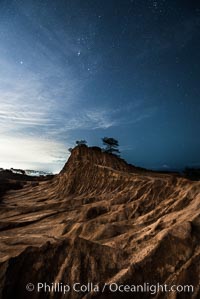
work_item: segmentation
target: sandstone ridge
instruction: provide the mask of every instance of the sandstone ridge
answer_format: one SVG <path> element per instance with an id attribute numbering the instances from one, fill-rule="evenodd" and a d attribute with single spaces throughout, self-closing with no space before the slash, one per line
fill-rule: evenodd
<path id="1" fill-rule="evenodd" d="M 157 173 L 138 168 L 128 164 L 124 160 L 106 153 L 102 153 L 100 149 L 81 146 L 73 149 L 71 156 L 61 172 L 50 180 L 34 182 L 28 182 L 19 190 L 10 190 L 3 194 L 0 203 L 1 210 L 0 221 L 0 298 L 4 299 L 19 298 L 70 298 L 74 299 L 105 298 L 151 298 L 150 293 L 110 293 L 107 289 L 105 293 L 89 291 L 80 293 L 72 291 L 64 295 L 60 293 L 27 292 L 26 284 L 30 282 L 36 285 L 39 281 L 48 283 L 61 282 L 72 285 L 76 282 L 83 284 L 90 282 L 101 285 L 114 282 L 118 284 L 142 284 L 146 282 L 152 284 L 185 285 L 190 284 L 194 286 L 194 293 L 156 293 L 153 298 L 189 298 L 196 299 L 200 297 L 199 283 L 200 277 L 200 182 L 188 180 L 174 175 Z"/>

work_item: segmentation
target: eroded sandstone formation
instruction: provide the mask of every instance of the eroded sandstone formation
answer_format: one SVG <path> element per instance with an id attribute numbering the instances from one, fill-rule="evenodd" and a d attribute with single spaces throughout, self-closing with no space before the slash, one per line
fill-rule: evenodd
<path id="1" fill-rule="evenodd" d="M 200 298 L 199 282 L 200 278 L 200 182 L 187 180 L 176 175 L 156 173 L 137 168 L 114 156 L 102 152 L 97 148 L 89 148 L 80 145 L 73 150 L 71 156 L 61 172 L 48 181 L 40 181 L 36 183 L 28 182 L 18 190 L 11 190 L 2 194 L 0 204 L 1 213 L 0 218 L 0 298 L 6 299 L 21 298 L 70 298 L 74 299 L 85 298 L 171 298 Z M 65 296 L 62 292 L 26 291 L 27 282 L 35 285 L 39 282 L 44 283 L 63 283 L 71 286 L 75 283 L 86 284 L 90 282 L 101 287 L 105 284 L 132 285 L 147 283 L 151 284 L 186 285 L 194 285 L 194 292 L 159 292 L 154 295 L 149 293 L 111 292 L 106 288 L 104 293 L 89 290 L 85 292 L 76 292 L 71 289 Z"/>

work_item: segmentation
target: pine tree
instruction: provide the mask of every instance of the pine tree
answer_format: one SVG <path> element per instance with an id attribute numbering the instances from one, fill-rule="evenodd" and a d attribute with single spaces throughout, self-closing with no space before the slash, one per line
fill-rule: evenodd
<path id="1" fill-rule="evenodd" d="M 119 146 L 118 140 L 117 140 L 113 138 L 107 137 L 103 137 L 105 138 L 102 138 L 103 143 L 106 147 L 103 149 L 104 151 L 105 152 L 119 156 L 119 154 L 120 152 L 118 148 Z"/>

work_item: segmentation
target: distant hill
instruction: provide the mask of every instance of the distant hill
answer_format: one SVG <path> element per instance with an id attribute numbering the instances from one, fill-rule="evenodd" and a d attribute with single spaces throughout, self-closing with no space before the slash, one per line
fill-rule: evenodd
<path id="1" fill-rule="evenodd" d="M 21 169 L 17 169 L 13 168 L 7 169 L 0 168 L 0 172 L 3 171 L 10 171 L 14 174 L 28 175 L 31 176 L 42 176 L 53 175 L 53 173 L 43 171 L 35 170 L 28 170 L 30 169 L 25 170 Z"/>
<path id="2" fill-rule="evenodd" d="M 36 182 L 48 180 L 53 178 L 53 175 L 50 175 L 44 172 L 40 172 L 32 171 L 33 170 L 28 171 L 24 170 L 11 168 L 10 170 L 6 169 L 0 168 L 0 200 L 1 202 L 1 198 L 7 191 L 11 190 L 15 190 L 22 189 L 29 182 Z M 28 174 L 30 173 L 31 175 Z"/>

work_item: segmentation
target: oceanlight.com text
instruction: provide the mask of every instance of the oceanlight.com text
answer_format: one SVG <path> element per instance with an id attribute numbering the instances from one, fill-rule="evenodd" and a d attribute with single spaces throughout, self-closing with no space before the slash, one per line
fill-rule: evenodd
<path id="1" fill-rule="evenodd" d="M 101 293 L 105 292 L 118 293 L 116 292 L 123 293 L 148 293 L 154 295 L 159 292 L 168 293 L 168 292 L 187 293 L 194 293 L 194 285 L 170 285 L 157 283 L 157 284 L 144 283 L 139 285 L 135 284 L 130 284 L 108 283 L 101 284 L 89 282 L 86 284 L 84 284 L 77 282 L 71 285 L 60 282 L 61 283 L 54 283 L 38 282 L 37 284 L 29 283 L 26 285 L 26 289 L 28 292 L 32 292 L 57 293 L 61 293 L 66 294 L 70 292 L 85 293 L 92 292 Z"/>

